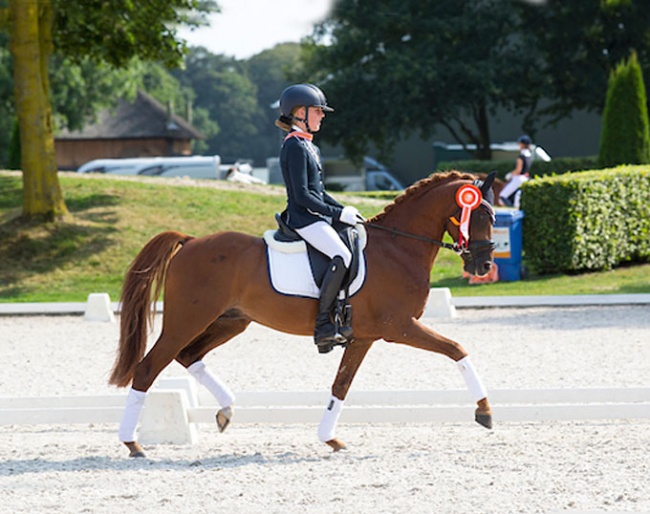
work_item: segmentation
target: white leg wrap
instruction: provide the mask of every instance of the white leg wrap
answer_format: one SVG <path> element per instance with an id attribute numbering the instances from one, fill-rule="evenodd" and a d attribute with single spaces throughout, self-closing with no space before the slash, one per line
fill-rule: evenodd
<path id="1" fill-rule="evenodd" d="M 202 361 L 197 361 L 188 367 L 187 370 L 198 382 L 207 388 L 216 399 L 221 407 L 228 407 L 235 401 L 235 394 L 211 372 Z"/>
<path id="2" fill-rule="evenodd" d="M 336 426 L 341 413 L 344 402 L 333 396 L 331 396 L 330 400 L 321 420 L 318 430 L 318 437 L 321 442 L 326 442 L 332 440 L 335 436 Z"/>
<path id="3" fill-rule="evenodd" d="M 487 392 L 479 377 L 478 376 L 474 367 L 470 360 L 469 356 L 467 356 L 457 362 L 460 371 L 466 384 L 473 401 L 477 402 L 482 399 L 487 398 Z"/>
<path id="4" fill-rule="evenodd" d="M 127 396 L 125 410 L 119 426 L 118 435 L 120 441 L 125 442 L 132 442 L 136 440 L 135 432 L 142 408 L 144 404 L 146 396 L 146 392 L 138 391 L 132 388 L 131 388 Z"/>

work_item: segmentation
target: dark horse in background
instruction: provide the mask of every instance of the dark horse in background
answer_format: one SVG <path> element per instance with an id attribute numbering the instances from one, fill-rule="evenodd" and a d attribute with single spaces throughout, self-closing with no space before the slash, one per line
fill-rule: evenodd
<path id="1" fill-rule="evenodd" d="M 119 431 L 120 440 L 129 448 L 131 456 L 145 456 L 134 436 L 146 393 L 162 370 L 175 359 L 215 396 L 222 408 L 217 412 L 217 422 L 222 430 L 229 424 L 233 410 L 234 395 L 201 361 L 207 353 L 243 332 L 252 321 L 286 333 L 312 336 L 318 300 L 282 295 L 273 290 L 268 276 L 266 247 L 262 238 L 235 232 L 222 232 L 199 238 L 172 231 L 157 235 L 147 243 L 132 263 L 123 285 L 119 349 L 109 383 L 122 387 L 131 386 Z M 485 275 L 492 265 L 494 211 L 485 198 L 491 196 L 491 179 L 478 183 L 483 198 L 469 217 L 469 236 L 463 243 L 458 223 L 462 212 L 456 199 L 460 187 L 475 182 L 473 175 L 451 172 L 433 175 L 412 185 L 382 212 L 366 222 L 368 237 L 365 252 L 367 275 L 364 287 L 352 297 L 354 342 L 345 349 L 318 432 L 319 438 L 336 451 L 346 446 L 335 436 L 336 425 L 345 399 L 354 377 L 372 344 L 380 339 L 442 354 L 456 362 L 476 405 L 475 420 L 489 429 L 492 424 L 491 411 L 486 392 L 464 347 L 419 322 L 429 295 L 431 269 L 441 246 L 445 232 L 449 233 L 464 262 L 464 269 L 471 274 Z M 164 285 L 163 332 L 145 356 L 147 337 L 154 313 L 152 305 Z"/>

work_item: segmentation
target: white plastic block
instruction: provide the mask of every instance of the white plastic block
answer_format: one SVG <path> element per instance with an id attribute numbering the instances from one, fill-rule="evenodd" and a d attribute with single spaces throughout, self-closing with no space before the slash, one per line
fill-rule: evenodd
<path id="1" fill-rule="evenodd" d="M 115 322 L 115 317 L 112 309 L 109 295 L 106 293 L 92 293 L 88 295 L 84 319 L 87 321 L 92 321 Z"/>
<path id="2" fill-rule="evenodd" d="M 188 402 L 184 390 L 151 389 L 147 395 L 144 407 L 139 435 L 139 441 L 143 444 L 174 444 L 181 445 L 198 443 L 198 437 L 196 426 L 188 420 Z"/>
<path id="3" fill-rule="evenodd" d="M 428 300 L 424 315 L 428 317 L 443 319 L 451 319 L 456 317 L 457 315 L 455 307 L 452 302 L 452 296 L 449 288 L 431 288 L 430 291 Z"/>

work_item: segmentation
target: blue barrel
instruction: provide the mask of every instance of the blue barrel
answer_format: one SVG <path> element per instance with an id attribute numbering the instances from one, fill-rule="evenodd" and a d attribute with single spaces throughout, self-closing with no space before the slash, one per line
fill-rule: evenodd
<path id="1" fill-rule="evenodd" d="M 522 258 L 523 224 L 523 219 L 524 215 L 523 211 L 514 209 L 496 209 L 496 221 L 493 230 L 493 238 L 495 242 L 495 249 L 494 254 L 500 281 L 516 281 L 521 279 Z"/>

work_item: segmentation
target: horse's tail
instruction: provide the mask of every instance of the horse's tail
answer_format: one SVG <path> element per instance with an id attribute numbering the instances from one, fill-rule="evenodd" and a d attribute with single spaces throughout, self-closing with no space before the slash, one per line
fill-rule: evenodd
<path id="1" fill-rule="evenodd" d="M 160 294 L 169 262 L 179 248 L 193 237 L 175 231 L 168 231 L 159 234 L 149 241 L 135 258 L 128 271 L 123 285 L 121 298 L 120 333 L 119 348 L 109 380 L 109 384 L 125 388 L 132 381 L 135 368 L 142 359 L 146 348 L 148 330 L 152 324 L 155 311 L 155 303 Z"/>

